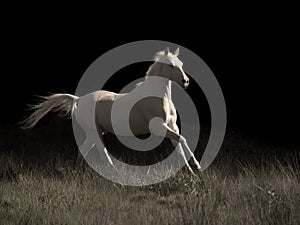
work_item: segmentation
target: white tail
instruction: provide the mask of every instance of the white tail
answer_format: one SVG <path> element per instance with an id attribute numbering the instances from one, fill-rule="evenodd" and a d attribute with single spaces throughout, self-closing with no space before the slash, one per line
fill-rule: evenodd
<path id="1" fill-rule="evenodd" d="M 20 123 L 22 124 L 21 128 L 25 129 L 29 129 L 35 126 L 40 119 L 45 116 L 48 112 L 52 111 L 55 112 L 59 112 L 59 115 L 64 116 L 70 115 L 71 116 L 73 112 L 76 105 L 76 101 L 79 97 L 69 94 L 52 94 L 54 95 L 46 96 L 41 96 L 39 97 L 43 99 L 40 103 L 31 106 L 30 109 L 35 111 L 30 115 L 30 116 Z"/>

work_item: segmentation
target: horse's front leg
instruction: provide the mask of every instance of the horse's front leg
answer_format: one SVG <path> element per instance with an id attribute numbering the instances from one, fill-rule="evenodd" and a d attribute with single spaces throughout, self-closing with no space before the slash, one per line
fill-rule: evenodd
<path id="1" fill-rule="evenodd" d="M 179 133 L 179 129 L 176 123 L 172 123 L 168 124 L 168 127 L 178 135 L 180 136 L 179 141 L 170 140 L 175 148 L 179 142 L 187 151 L 186 151 L 188 156 L 193 160 L 195 167 L 196 165 L 197 170 L 201 170 L 201 168 L 200 164 L 196 158 L 195 158 L 194 154 L 190 149 L 185 138 L 181 135 Z"/>
<path id="2" fill-rule="evenodd" d="M 194 163 L 197 169 L 197 170 L 201 170 L 201 168 L 200 164 L 196 158 L 195 158 L 194 154 L 190 149 L 185 138 L 181 135 L 180 136 L 180 140 L 179 140 L 181 144 L 185 147 L 188 153 L 193 160 Z"/>
<path id="3" fill-rule="evenodd" d="M 149 125 L 151 133 L 158 136 L 164 136 L 170 139 L 172 143 L 176 148 L 176 150 L 182 157 L 189 170 L 192 174 L 196 176 L 196 175 L 189 164 L 187 159 L 184 153 L 182 146 L 183 137 L 175 132 L 169 127 L 164 123 L 160 123 L 159 121 L 155 122 L 152 122 L 150 126 Z"/>

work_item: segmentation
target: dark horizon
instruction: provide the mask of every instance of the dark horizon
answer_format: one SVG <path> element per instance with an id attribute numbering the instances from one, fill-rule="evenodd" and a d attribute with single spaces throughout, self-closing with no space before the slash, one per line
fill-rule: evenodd
<path id="1" fill-rule="evenodd" d="M 228 122 L 228 128 L 274 143 L 299 144 L 299 136 L 297 131 L 300 124 L 298 104 L 300 95 L 297 89 L 297 75 L 293 58 L 289 51 L 294 47 L 285 40 L 277 40 L 266 35 L 260 38 L 242 37 L 239 40 L 232 38 L 202 42 L 165 39 L 164 40 L 182 45 L 194 52 L 202 58 L 214 73 L 222 89 L 226 101 Z M 1 87 L 2 105 L 0 124 L 15 124 L 26 115 L 26 104 L 31 104 L 35 102 L 35 95 L 46 95 L 50 93 L 74 93 L 78 82 L 85 71 L 92 62 L 105 52 L 115 47 L 136 40 L 114 40 L 106 41 L 82 39 L 78 40 L 63 38 L 52 39 L 48 37 L 42 37 L 38 40 L 30 36 L 20 41 L 12 43 L 4 65 L 6 73 L 1 76 Z M 135 72 L 140 73 L 145 70 L 145 66 L 137 66 Z M 191 89 L 188 93 L 195 98 L 197 94 Z M 126 84 L 128 80 L 122 79 L 118 85 Z"/>

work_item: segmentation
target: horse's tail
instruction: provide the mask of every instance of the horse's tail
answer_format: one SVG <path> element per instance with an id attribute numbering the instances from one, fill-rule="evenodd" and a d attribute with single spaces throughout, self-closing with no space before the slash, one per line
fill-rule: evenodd
<path id="1" fill-rule="evenodd" d="M 23 121 L 21 123 L 21 128 L 26 129 L 30 129 L 34 127 L 41 118 L 45 116 L 48 112 L 52 111 L 55 112 L 59 112 L 60 117 L 61 116 L 67 116 L 71 117 L 72 114 L 77 104 L 77 100 L 79 97 L 69 94 L 52 94 L 54 95 L 46 96 L 39 96 L 42 100 L 38 104 L 30 106 L 30 110 L 34 110 L 32 114 Z"/>

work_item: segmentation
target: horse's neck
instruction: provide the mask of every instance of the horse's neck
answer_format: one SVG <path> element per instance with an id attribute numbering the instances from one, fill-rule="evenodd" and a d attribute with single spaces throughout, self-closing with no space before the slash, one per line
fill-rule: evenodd
<path id="1" fill-rule="evenodd" d="M 154 93 L 160 95 L 167 96 L 170 100 L 171 98 L 171 81 L 165 78 L 164 78 L 157 76 L 149 76 L 151 77 L 147 77 L 146 81 L 144 83 L 144 88 L 149 88 L 153 94 Z"/>
<path id="2" fill-rule="evenodd" d="M 151 88 L 155 91 L 155 93 L 165 96 L 167 96 L 171 101 L 171 84 L 172 82 L 166 77 L 162 77 L 161 74 L 163 74 L 163 66 L 165 65 L 164 63 L 156 62 L 153 64 L 152 64 L 146 74 L 147 74 L 145 82 L 145 85 Z"/>

